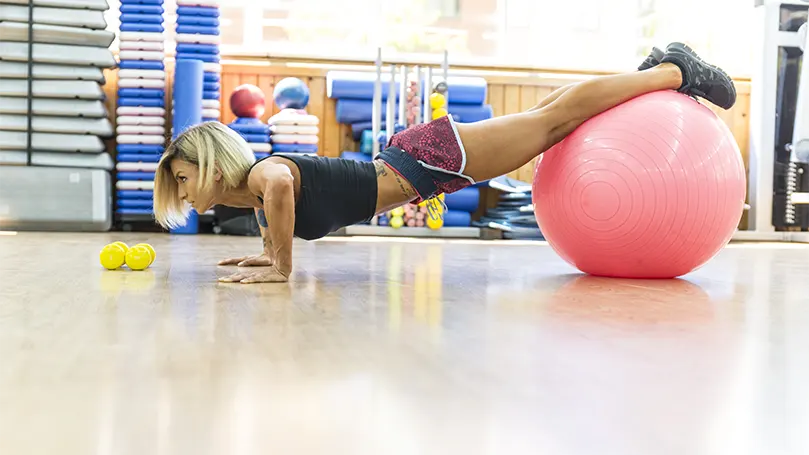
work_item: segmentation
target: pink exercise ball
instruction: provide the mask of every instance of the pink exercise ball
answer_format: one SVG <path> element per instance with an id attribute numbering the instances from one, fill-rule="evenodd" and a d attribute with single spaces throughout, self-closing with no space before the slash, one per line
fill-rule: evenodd
<path id="1" fill-rule="evenodd" d="M 532 197 L 539 226 L 548 243 L 563 259 L 583 272 L 598 276 L 629 278 L 672 278 L 686 274 L 703 265 L 728 244 L 742 216 L 746 191 L 746 175 L 740 151 L 731 131 L 710 109 L 687 96 L 673 91 L 658 91 L 638 97 L 590 119 L 541 156 L 534 173 Z"/>

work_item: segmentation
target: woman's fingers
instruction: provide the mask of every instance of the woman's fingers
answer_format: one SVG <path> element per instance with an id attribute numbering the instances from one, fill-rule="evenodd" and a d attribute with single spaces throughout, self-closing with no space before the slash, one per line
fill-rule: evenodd
<path id="1" fill-rule="evenodd" d="M 241 282 L 242 280 L 247 278 L 251 274 L 243 272 L 239 272 L 228 276 L 219 278 L 218 281 L 221 282 Z"/>
<path id="2" fill-rule="evenodd" d="M 249 257 L 242 261 L 237 264 L 241 267 L 250 266 L 267 266 L 271 265 L 271 261 L 267 257 L 262 255 L 263 256 L 257 256 Z"/>
<path id="3" fill-rule="evenodd" d="M 243 261 L 244 261 L 250 257 L 248 256 L 242 256 L 244 257 L 226 259 L 219 261 L 218 265 L 231 265 L 238 264 Z"/>

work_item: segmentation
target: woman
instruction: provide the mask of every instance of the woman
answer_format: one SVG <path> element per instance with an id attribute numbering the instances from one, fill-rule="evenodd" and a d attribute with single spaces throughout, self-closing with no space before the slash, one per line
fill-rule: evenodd
<path id="1" fill-rule="evenodd" d="M 372 162 L 278 153 L 257 162 L 247 143 L 237 134 L 219 122 L 208 122 L 188 129 L 169 145 L 160 161 L 155 180 L 154 205 L 157 222 L 168 229 L 185 223 L 186 213 L 183 208 L 185 201 L 202 214 L 216 204 L 255 209 L 262 228 L 264 251 L 261 255 L 220 261 L 219 265 L 266 266 L 233 274 L 219 281 L 248 283 L 287 281 L 292 269 L 293 235 L 308 240 L 319 238 L 342 227 L 362 222 L 375 215 L 410 202 L 425 200 L 442 193 L 451 193 L 478 182 L 497 177 L 519 168 L 564 138 L 589 118 L 640 95 L 655 91 L 671 89 L 702 98 L 727 110 L 735 104 L 736 94 L 732 81 L 723 71 L 702 61 L 691 49 L 681 43 L 672 43 L 665 51 L 655 50 L 635 73 L 601 77 L 558 89 L 538 105 L 528 111 L 469 124 L 456 124 L 448 117 L 412 127 L 393 136 L 385 150 Z"/>

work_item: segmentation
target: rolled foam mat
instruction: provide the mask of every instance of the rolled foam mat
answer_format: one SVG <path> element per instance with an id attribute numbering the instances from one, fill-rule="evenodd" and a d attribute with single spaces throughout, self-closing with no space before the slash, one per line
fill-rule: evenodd
<path id="1" fill-rule="evenodd" d="M 152 210 L 146 209 L 136 209 L 120 208 L 116 208 L 115 213 L 121 215 L 151 215 L 153 214 Z"/>
<path id="2" fill-rule="evenodd" d="M 131 199 L 153 199 L 153 191 L 137 190 L 120 190 L 115 193 L 118 198 Z"/>
<path id="3" fill-rule="evenodd" d="M 445 195 L 445 200 L 448 210 L 453 211 L 470 212 L 474 212 L 478 209 L 480 194 L 478 188 L 468 187 L 456 192 Z"/>
<path id="4" fill-rule="evenodd" d="M 93 118 L 108 117 L 108 112 L 104 104 L 100 101 L 93 100 L 57 99 L 40 99 L 34 98 L 32 105 L 32 110 L 35 115 L 48 115 L 70 117 L 88 117 Z M 16 97 L 0 97 L 0 113 L 28 115 L 27 99 Z"/>
<path id="5" fill-rule="evenodd" d="M 120 69 L 128 69 L 151 70 L 164 70 L 165 68 L 163 61 L 122 61 L 118 64 Z"/>
<path id="6" fill-rule="evenodd" d="M 289 109 L 286 109 L 281 111 L 269 118 L 267 123 L 270 125 L 319 125 L 319 120 L 317 116 L 297 113 L 297 111 Z"/>
<path id="7" fill-rule="evenodd" d="M 257 121 L 256 123 L 238 122 L 243 119 L 237 119 L 237 121 L 231 122 L 228 126 L 235 131 L 240 133 L 251 134 L 262 134 L 267 135 L 267 138 L 269 138 L 270 126 Z"/>
<path id="8" fill-rule="evenodd" d="M 81 80 L 94 81 L 102 84 L 105 82 L 103 72 L 100 68 L 84 66 L 58 65 L 41 64 L 33 64 L 32 71 L 35 79 L 60 80 Z M 27 62 L 14 62 L 0 61 L 0 80 L 7 78 L 15 78 L 28 79 L 28 67 Z"/>
<path id="9" fill-rule="evenodd" d="M 186 6 L 178 6 L 176 12 L 177 16 L 195 16 L 216 17 L 220 17 L 220 10 L 215 7 L 208 7 Z"/>
<path id="10" fill-rule="evenodd" d="M 161 136 L 165 134 L 165 128 L 162 126 L 136 125 L 122 125 L 119 123 L 116 130 L 117 134 L 124 134 L 129 135 L 129 134 L 152 135 L 161 135 Z"/>
<path id="11" fill-rule="evenodd" d="M 217 91 L 203 91 L 203 100 L 218 100 L 220 95 L 221 94 Z"/>
<path id="12" fill-rule="evenodd" d="M 203 99 L 202 104 L 203 109 L 205 109 L 220 110 L 221 106 L 221 102 L 217 99 Z"/>
<path id="13" fill-rule="evenodd" d="M 220 44 L 221 40 L 220 36 L 216 35 L 203 35 L 192 33 L 178 33 L 175 37 L 175 41 L 178 43 L 189 43 L 212 44 Z"/>
<path id="14" fill-rule="evenodd" d="M 372 100 L 376 75 L 370 72 L 330 71 L 327 75 L 327 94 L 328 98 L 347 99 Z M 476 77 L 460 77 L 450 76 L 448 80 L 448 99 L 451 104 L 462 104 L 481 105 L 486 101 L 487 83 L 484 78 Z M 383 74 L 382 78 L 383 86 L 391 80 L 389 75 Z M 383 100 L 386 99 L 385 90 L 383 90 Z"/>
<path id="15" fill-rule="evenodd" d="M 221 85 L 217 82 L 204 82 L 203 86 L 203 90 L 206 91 L 219 93 L 221 88 Z"/>
<path id="16" fill-rule="evenodd" d="M 192 25 L 208 27 L 219 27 L 220 25 L 219 19 L 215 17 L 195 16 L 182 15 L 178 15 L 176 23 L 180 25 Z"/>
<path id="17" fill-rule="evenodd" d="M 32 84 L 32 92 L 35 97 L 44 98 L 48 98 L 96 100 L 101 100 L 105 97 L 100 85 L 93 81 L 48 80 L 34 80 Z M 26 97 L 28 90 L 28 81 L 20 79 L 2 79 L 0 82 L 0 96 L 9 96 Z"/>
<path id="18" fill-rule="evenodd" d="M 272 148 L 273 152 L 282 153 L 316 153 L 318 150 L 317 144 L 280 144 L 276 143 L 272 144 Z"/>
<path id="19" fill-rule="evenodd" d="M 221 6 L 220 0 L 177 0 L 177 5 L 180 6 L 208 7 L 213 7 L 215 8 Z"/>
<path id="20" fill-rule="evenodd" d="M 197 54 L 199 53 L 204 54 L 215 55 L 219 55 L 220 51 L 218 46 L 214 44 L 181 43 L 176 44 L 176 52 L 184 54 Z"/>
<path id="21" fill-rule="evenodd" d="M 471 213 L 463 211 L 447 210 L 443 215 L 444 217 L 443 226 L 448 227 L 467 227 L 471 225 Z"/>
<path id="22" fill-rule="evenodd" d="M 122 60 L 154 61 L 162 61 L 165 55 L 163 51 L 142 51 L 124 50 L 120 50 L 119 53 L 119 58 Z"/>
<path id="23" fill-rule="evenodd" d="M 341 158 L 364 162 L 371 162 L 372 160 L 371 155 L 359 152 L 349 151 L 345 151 L 341 153 Z"/>
<path id="24" fill-rule="evenodd" d="M 158 163 L 162 155 L 162 150 L 160 153 L 148 154 L 133 154 L 125 153 L 127 154 L 118 153 L 116 157 L 119 163 L 137 163 L 141 162 L 150 163 Z"/>
<path id="25" fill-rule="evenodd" d="M 239 132 L 237 131 L 242 138 L 246 141 L 250 143 L 264 143 L 269 142 L 270 138 L 269 134 L 251 134 Z"/>
<path id="26" fill-rule="evenodd" d="M 33 44 L 33 62 L 73 65 L 87 65 L 102 68 L 113 68 L 116 63 L 112 53 L 109 49 L 85 46 L 60 45 L 56 44 Z M 0 60 L 28 62 L 28 43 L 5 42 L 0 40 Z"/>
<path id="27" fill-rule="evenodd" d="M 318 126 L 310 125 L 289 125 L 277 124 L 268 127 L 273 134 L 290 134 L 313 135 L 319 135 L 319 130 Z"/>
<path id="28" fill-rule="evenodd" d="M 338 123 L 346 123 L 350 124 L 370 121 L 372 116 L 372 100 L 338 99 L 336 103 L 336 115 Z M 458 118 L 458 122 L 465 123 L 470 123 L 494 117 L 491 105 L 472 105 L 456 104 L 450 103 L 448 109 L 449 113 Z M 381 115 L 383 121 L 386 120 L 386 113 L 384 109 Z M 397 120 L 398 118 L 398 108 L 397 110 Z"/>
<path id="29" fill-rule="evenodd" d="M 116 170 L 120 171 L 129 172 L 141 171 L 152 172 L 152 173 L 156 172 L 158 164 L 157 162 L 120 162 L 115 165 Z"/>
<path id="30" fill-rule="evenodd" d="M 79 45 L 106 48 L 112 43 L 115 37 L 115 33 L 104 30 L 96 30 L 76 27 L 36 24 L 33 26 L 34 32 L 34 42 L 41 43 Z M 16 41 L 27 42 L 28 30 L 27 19 L 25 23 L 17 22 L 0 22 L 0 36 L 7 41 Z"/>
<path id="31" fill-rule="evenodd" d="M 113 158 L 107 153 L 99 153 L 95 154 L 89 153 L 41 152 L 33 152 L 31 161 L 33 165 L 63 167 L 88 168 L 109 170 L 113 170 Z M 9 150 L 7 151 L 0 151 L 0 163 L 7 164 L 16 164 L 23 165 L 27 164 L 27 152 L 20 150 Z"/>
<path id="32" fill-rule="evenodd" d="M 35 6 L 68 8 L 81 9 L 101 11 L 105 11 L 109 10 L 109 6 L 106 0 L 32 0 Z M 19 4 L 28 5 L 29 0 L 3 0 L 3 3 L 12 4 Z"/>
<path id="33" fill-rule="evenodd" d="M 267 153 L 272 151 L 273 149 L 271 144 L 267 143 L 248 143 L 249 146 L 253 152 L 258 153 Z"/>
<path id="34" fill-rule="evenodd" d="M 219 110 L 215 109 L 202 109 L 201 112 L 201 116 L 204 118 L 218 119 L 221 115 Z"/>
<path id="35" fill-rule="evenodd" d="M 165 39 L 164 33 L 160 32 L 120 32 L 119 37 L 120 41 L 139 41 L 160 42 L 162 43 Z"/>
<path id="36" fill-rule="evenodd" d="M 220 73 L 216 72 L 207 72 L 207 70 L 204 74 L 204 81 L 205 83 L 212 82 L 216 82 L 216 83 L 220 82 L 221 78 L 221 77 Z"/>
<path id="37" fill-rule="evenodd" d="M 164 8 L 160 5 L 131 4 L 123 4 L 119 6 L 119 11 L 124 14 L 154 14 L 161 15 L 165 12 Z"/>
<path id="38" fill-rule="evenodd" d="M 156 14 L 141 14 L 125 13 L 120 15 L 120 19 L 121 23 L 129 23 L 152 24 L 163 24 L 163 18 L 162 13 Z"/>
<path id="39" fill-rule="evenodd" d="M 132 134 L 131 134 L 119 134 L 117 137 L 118 144 L 129 144 L 160 145 L 164 144 L 165 140 L 163 135 Z"/>
<path id="40" fill-rule="evenodd" d="M 135 98 L 163 98 L 165 95 L 165 91 L 160 89 L 152 89 L 130 88 L 120 88 L 117 93 L 119 97 L 126 98 L 132 97 Z"/>
<path id="41" fill-rule="evenodd" d="M 141 70 L 123 69 L 118 72 L 119 79 L 151 79 L 164 80 L 166 75 L 164 70 Z"/>
<path id="42" fill-rule="evenodd" d="M 120 41 L 119 44 L 119 49 L 122 51 L 164 51 L 165 47 L 162 42 L 150 41 Z"/>
<path id="43" fill-rule="evenodd" d="M 318 136 L 314 135 L 288 134 L 273 134 L 270 138 L 270 142 L 274 144 L 317 144 L 319 140 Z"/>
<path id="44" fill-rule="evenodd" d="M 118 105 L 122 107 L 161 107 L 161 108 L 165 106 L 165 100 L 162 98 L 118 98 Z"/>
<path id="45" fill-rule="evenodd" d="M 146 125 L 151 126 L 163 126 L 166 120 L 162 117 L 154 116 L 131 116 L 125 115 L 117 117 L 116 122 L 120 126 Z"/>
<path id="46" fill-rule="evenodd" d="M 136 208 L 140 209 L 153 210 L 153 201 L 150 199 L 140 199 L 119 198 L 117 201 L 117 206 L 122 209 L 127 208 Z"/>
<path id="47" fill-rule="evenodd" d="M 113 133 L 112 123 L 106 118 L 57 117 L 35 115 L 31 118 L 33 130 L 38 132 L 76 134 L 89 134 L 104 137 L 111 137 Z M 28 125 L 28 115 L 10 115 L 0 114 L 0 128 L 13 131 L 27 131 Z"/>
<path id="48" fill-rule="evenodd" d="M 201 123 L 203 115 L 202 102 L 204 64 L 197 60 L 177 60 L 175 71 L 175 81 L 173 95 L 174 114 L 172 128 L 172 137 L 175 138 L 181 133 L 194 125 Z"/>
<path id="49" fill-rule="evenodd" d="M 164 108 L 160 107 L 135 107 L 121 106 L 117 108 L 116 113 L 119 116 L 155 116 L 164 117 L 166 113 Z"/>
<path id="50" fill-rule="evenodd" d="M 154 181 L 122 181 L 120 180 L 116 182 L 116 189 L 121 190 L 147 190 L 154 191 Z"/>
<path id="51" fill-rule="evenodd" d="M 221 33 L 218 27 L 212 27 L 189 25 L 177 25 L 177 34 L 180 35 L 192 34 L 205 35 L 212 35 L 217 36 Z"/>
<path id="52" fill-rule="evenodd" d="M 155 172 L 117 172 L 117 180 L 140 181 L 153 181 L 155 176 Z"/>
<path id="53" fill-rule="evenodd" d="M 163 0 L 120 0 L 121 5 L 161 5 L 163 4 Z"/>
<path id="54" fill-rule="evenodd" d="M 67 8 L 43 7 L 34 6 L 33 11 L 33 22 L 37 24 L 48 25 L 55 25 L 102 30 L 106 29 L 107 25 L 103 11 L 86 10 Z M 28 23 L 29 12 L 27 6 L 20 6 L 0 4 L 0 22 L 15 22 Z"/>
<path id="55" fill-rule="evenodd" d="M 121 23 L 119 29 L 123 32 L 141 32 L 160 33 L 164 32 L 164 28 L 162 24 L 155 24 L 133 23 Z"/>
<path id="56" fill-rule="evenodd" d="M 119 79 L 118 84 L 119 88 L 140 88 L 161 89 L 161 90 L 165 88 L 165 80 L 161 79 Z"/>
<path id="57" fill-rule="evenodd" d="M 205 54 L 201 53 L 180 53 L 178 52 L 175 57 L 176 60 L 187 59 L 199 60 L 204 62 L 213 63 L 219 63 L 220 59 L 218 55 Z"/>
<path id="58" fill-rule="evenodd" d="M 90 153 L 100 153 L 104 151 L 104 146 L 100 138 L 96 136 L 86 135 L 51 133 L 34 133 L 32 136 L 32 149 L 39 151 L 73 152 Z M 0 150 L 25 150 L 27 145 L 27 134 L 23 132 L 0 131 Z"/>

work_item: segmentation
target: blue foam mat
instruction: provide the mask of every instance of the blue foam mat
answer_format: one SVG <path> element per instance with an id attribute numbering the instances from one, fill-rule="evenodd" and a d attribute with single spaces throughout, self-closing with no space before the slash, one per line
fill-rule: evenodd
<path id="1" fill-rule="evenodd" d="M 122 208 L 116 208 L 115 213 L 122 215 L 152 215 L 153 211 L 149 209 Z"/>
<path id="2" fill-rule="evenodd" d="M 372 159 L 371 155 L 359 152 L 349 151 L 345 151 L 341 153 L 341 158 L 346 159 L 357 161 L 366 162 L 371 162 Z"/>
<path id="3" fill-rule="evenodd" d="M 318 150 L 317 144 L 272 144 L 272 152 L 287 153 L 316 153 Z"/>
<path id="4" fill-rule="evenodd" d="M 218 17 L 220 16 L 220 12 L 219 8 L 215 7 L 193 6 L 178 6 L 176 12 L 178 16 L 184 16 L 188 15 L 193 16 Z"/>
<path id="5" fill-rule="evenodd" d="M 188 15 L 178 15 L 176 23 L 180 25 L 193 25 L 211 27 L 219 27 L 220 23 L 219 19 L 215 17 L 198 16 Z"/>
<path id="6" fill-rule="evenodd" d="M 235 131 L 246 134 L 262 134 L 267 135 L 267 142 L 269 142 L 270 126 L 260 122 L 254 123 L 239 123 L 238 120 L 229 124 L 228 126 Z"/>
<path id="7" fill-rule="evenodd" d="M 176 31 L 179 34 L 191 34 L 214 35 L 219 35 L 220 31 L 218 27 L 209 27 L 189 25 L 178 25 Z"/>
<path id="8" fill-rule="evenodd" d="M 165 100 L 162 98 L 118 98 L 117 102 L 118 106 L 143 107 L 165 107 Z"/>
<path id="9" fill-rule="evenodd" d="M 336 103 L 336 115 L 338 123 L 344 123 L 351 124 L 371 121 L 372 115 L 372 106 L 373 102 L 370 100 L 338 99 Z M 491 118 L 493 117 L 493 111 L 491 105 L 474 105 L 454 104 L 450 103 L 448 107 L 448 112 L 461 123 L 471 123 Z M 383 109 L 381 113 L 382 120 L 386 121 L 386 109 Z M 398 107 L 395 119 L 398 121 Z"/>
<path id="10" fill-rule="evenodd" d="M 119 62 L 119 69 L 130 69 L 153 70 L 165 70 L 164 62 L 160 61 L 149 61 L 127 60 L 123 60 Z"/>
<path id="11" fill-rule="evenodd" d="M 218 91 L 203 91 L 203 99 L 210 100 L 219 100 L 220 98 L 220 92 Z"/>
<path id="12" fill-rule="evenodd" d="M 159 5 L 128 4 L 122 4 L 119 9 L 120 13 L 131 14 L 157 14 L 162 15 L 165 11 L 163 7 Z"/>
<path id="13" fill-rule="evenodd" d="M 198 60 L 209 63 L 219 63 L 221 58 L 217 55 L 213 55 L 201 53 L 182 53 L 178 52 L 176 55 L 176 60 L 189 59 Z"/>
<path id="14" fill-rule="evenodd" d="M 162 144 L 117 144 L 116 151 L 120 154 L 156 154 L 158 155 L 163 153 L 165 149 Z"/>
<path id="15" fill-rule="evenodd" d="M 341 71 L 333 71 L 328 74 L 327 81 L 327 94 L 330 98 L 349 99 L 372 100 L 376 75 L 372 73 Z M 480 105 L 485 102 L 487 93 L 487 83 L 484 78 L 470 77 L 458 78 L 450 77 L 448 87 L 448 99 L 451 104 L 465 104 Z M 383 84 L 386 88 L 390 77 L 383 74 Z M 387 99 L 387 90 L 383 90 L 383 100 Z M 420 96 L 424 96 L 425 88 L 423 88 Z M 424 87 L 426 81 L 422 79 L 422 87 Z M 396 92 L 398 101 L 398 82 Z M 432 92 L 431 86 L 428 92 Z"/>
<path id="16" fill-rule="evenodd" d="M 155 172 L 149 172 L 127 171 L 117 172 L 117 180 L 138 181 L 153 181 L 155 176 Z"/>
<path id="17" fill-rule="evenodd" d="M 119 31 L 141 32 L 160 33 L 164 32 L 164 27 L 160 24 L 154 24 L 132 23 L 121 23 L 119 27 Z"/>
<path id="18" fill-rule="evenodd" d="M 203 118 L 202 121 L 204 122 L 215 121 L 219 121 L 219 119 L 217 118 Z"/>
<path id="19" fill-rule="evenodd" d="M 452 211 L 452 210 L 464 212 L 475 212 L 479 206 L 480 191 L 478 188 L 468 187 L 456 192 L 445 195 L 445 200 L 448 210 Z"/>
<path id="20" fill-rule="evenodd" d="M 221 76 L 219 73 L 213 72 L 205 72 L 203 78 L 204 82 L 217 82 L 217 83 L 221 81 Z"/>
<path id="21" fill-rule="evenodd" d="M 270 137 L 269 133 L 265 134 L 253 134 L 241 132 L 237 131 L 237 133 L 249 143 L 270 143 Z"/>
<path id="22" fill-rule="evenodd" d="M 129 208 L 140 209 L 153 210 L 153 199 L 123 199 L 119 198 L 117 201 L 117 207 L 122 208 Z"/>
<path id="23" fill-rule="evenodd" d="M 208 91 L 219 92 L 221 88 L 220 83 L 218 82 L 204 82 L 203 85 L 203 89 L 204 91 Z"/>
<path id="24" fill-rule="evenodd" d="M 116 190 L 116 197 L 119 199 L 146 199 L 150 200 L 153 199 L 153 191 L 147 190 Z"/>
<path id="25" fill-rule="evenodd" d="M 118 91 L 118 97 L 123 98 L 164 98 L 165 94 L 165 91 L 160 89 L 153 89 L 131 88 L 120 88 Z"/>
<path id="26" fill-rule="evenodd" d="M 158 14 L 150 13 L 122 13 L 119 18 L 121 23 L 125 23 L 132 24 L 136 23 L 141 24 L 163 24 L 164 20 L 162 13 L 156 13 Z"/>
<path id="27" fill-rule="evenodd" d="M 116 159 L 119 162 L 128 162 L 137 163 L 141 162 L 150 163 L 155 163 L 159 162 L 162 153 L 162 152 L 152 154 L 142 153 L 144 154 L 122 153 L 117 154 Z M 130 145 L 128 144 L 121 144 L 124 145 Z"/>
<path id="28" fill-rule="evenodd" d="M 163 5 L 163 0 L 120 0 L 121 5 L 139 5 L 137 4 L 146 5 Z"/>
<path id="29" fill-rule="evenodd" d="M 219 55 L 220 51 L 218 45 L 214 44 L 183 43 L 177 43 L 176 48 L 176 53 L 191 54 L 197 54 L 197 53 L 213 55 Z"/>

